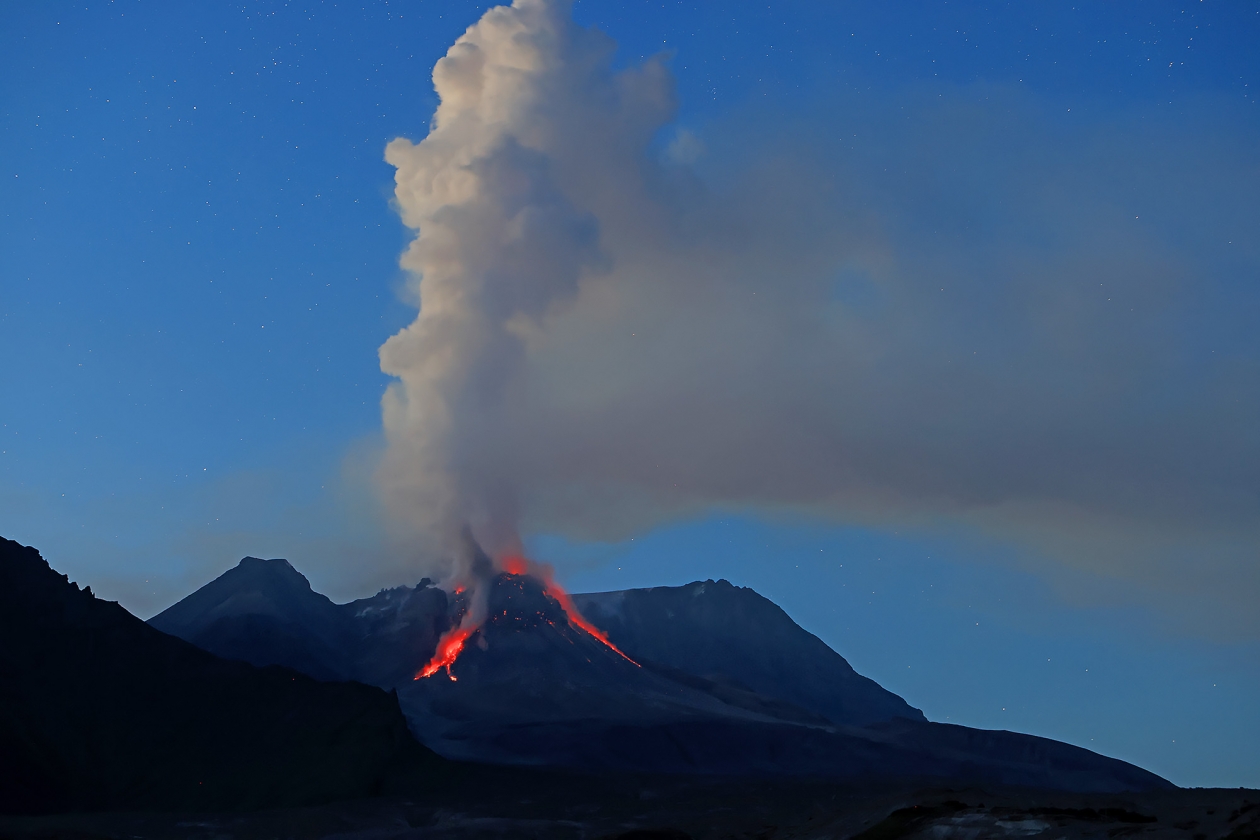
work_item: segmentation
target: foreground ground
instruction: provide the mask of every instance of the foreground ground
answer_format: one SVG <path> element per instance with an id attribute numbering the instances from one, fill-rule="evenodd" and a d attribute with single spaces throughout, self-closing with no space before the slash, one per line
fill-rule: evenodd
<path id="1" fill-rule="evenodd" d="M 986 838 L 1058 838 L 1228 840 L 1260 840 L 1260 790 L 1196 789 L 1144 794 L 1080 795 L 1010 789 L 866 787 L 811 781 L 772 781 L 621 777 L 591 778 L 548 773 L 527 775 L 489 772 L 416 797 L 366 800 L 306 808 L 235 814 L 122 813 L 0 818 L 0 838 L 192 838 L 196 840 L 252 840 L 256 838 L 331 838 L 385 840 L 409 838 L 623 838 L 633 840 L 827 838 L 967 840 Z"/>

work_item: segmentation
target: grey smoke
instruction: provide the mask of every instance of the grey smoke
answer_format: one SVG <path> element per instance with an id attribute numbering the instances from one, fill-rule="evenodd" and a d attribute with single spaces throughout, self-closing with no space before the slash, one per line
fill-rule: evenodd
<path id="1" fill-rule="evenodd" d="M 1201 590 L 1236 607 L 1230 620 L 1256 630 L 1247 602 L 1260 593 L 1260 346 L 1254 330 L 1260 178 L 1245 148 L 1214 128 L 1213 109 L 1157 133 L 1144 114 L 1064 130 L 1020 92 L 995 89 L 838 98 L 808 117 L 771 111 L 733 117 L 729 125 L 670 130 L 675 108 L 670 74 L 660 58 L 614 72 L 612 40 L 573 23 L 567 2 L 522 0 L 487 12 L 434 68 L 440 106 L 425 140 L 391 142 L 386 157 L 397 169 L 397 207 L 418 235 L 401 261 L 414 277 L 422 309 L 415 322 L 381 347 L 382 368 L 399 379 L 383 400 L 387 448 L 378 476 L 393 522 L 431 555 L 457 560 L 465 524 L 493 555 L 519 550 L 521 533 L 548 531 L 589 539 L 617 539 L 668 520 L 718 509 L 804 514 L 834 521 L 976 532 L 1020 546 L 1033 562 L 1066 565 L 1171 593 Z"/>

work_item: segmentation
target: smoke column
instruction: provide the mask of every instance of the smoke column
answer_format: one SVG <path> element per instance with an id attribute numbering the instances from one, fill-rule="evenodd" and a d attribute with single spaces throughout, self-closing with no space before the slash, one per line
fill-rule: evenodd
<path id="1" fill-rule="evenodd" d="M 566 0 L 518 0 L 513 6 L 492 9 L 456 42 L 434 68 L 433 82 L 440 101 L 429 135 L 417 145 L 400 138 L 387 145 L 386 160 L 396 167 L 396 201 L 405 224 L 419 232 L 401 260 L 417 281 L 421 307 L 417 320 L 380 348 L 381 369 L 399 379 L 384 396 L 383 415 L 389 450 L 380 474 L 392 514 L 467 575 L 475 553 L 464 529 L 495 558 L 522 552 L 517 528 L 519 493 L 500 424 L 505 396 L 519 377 L 524 359 L 525 334 L 541 317 L 573 298 L 583 277 L 602 269 L 598 219 L 574 201 L 572 186 L 600 180 L 592 174 L 633 168 L 651 135 L 673 110 L 669 78 L 656 62 L 619 75 L 609 70 L 614 45 L 605 35 L 576 26 Z"/>
<path id="2" fill-rule="evenodd" d="M 1182 616 L 1187 590 L 1201 591 L 1202 620 L 1260 632 L 1255 603 L 1260 520 L 1255 332 L 1239 299 L 1239 277 L 1254 277 L 1254 257 L 1182 244 L 1244 238 L 1255 225 L 1255 170 L 1245 152 L 1213 146 L 1232 161 L 1204 183 L 1203 156 L 1154 112 L 1131 124 L 1060 133 L 1031 94 L 955 89 L 844 94 L 788 113 L 791 102 L 769 102 L 698 132 L 676 127 L 673 81 L 659 58 L 614 71 L 612 39 L 574 23 L 568 0 L 519 0 L 487 12 L 437 63 L 432 78 L 440 103 L 425 139 L 391 141 L 385 157 L 396 169 L 396 207 L 416 236 L 402 259 L 421 307 L 415 321 L 380 348 L 382 370 L 397 378 L 382 401 L 387 447 L 376 477 L 403 546 L 446 580 L 468 586 L 522 552 L 521 531 L 615 542 L 668 520 L 714 511 L 802 513 L 831 522 L 981 535 L 1018 548 L 1031 562 L 1126 581 Z M 1232 325 L 1230 353 L 1193 338 L 1218 318 Z M 1167 216 L 1116 210 L 1146 194 Z"/>

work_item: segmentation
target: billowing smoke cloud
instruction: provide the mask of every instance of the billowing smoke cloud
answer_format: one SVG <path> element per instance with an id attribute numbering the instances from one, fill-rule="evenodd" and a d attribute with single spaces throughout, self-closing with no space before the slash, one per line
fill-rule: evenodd
<path id="1" fill-rule="evenodd" d="M 441 103 L 428 138 L 389 144 L 401 216 L 418 234 L 402 261 L 416 279 L 421 314 L 381 349 L 382 368 L 399 379 L 383 402 L 388 449 L 379 475 L 393 516 L 414 536 L 434 540 L 431 556 L 458 557 L 465 525 L 494 556 L 518 552 L 522 528 L 609 540 L 673 517 L 719 508 L 803 512 L 839 521 L 973 529 L 1032 548 L 1035 555 L 1158 588 L 1208 587 L 1218 603 L 1260 593 L 1260 387 L 1260 342 L 1245 313 L 1255 313 L 1257 174 L 1243 145 L 1213 134 L 1210 113 L 1153 130 L 1146 114 L 1064 128 L 1017 92 L 991 89 L 827 102 L 825 120 L 765 112 L 695 132 L 669 128 L 674 111 L 670 74 L 659 60 L 614 72 L 612 41 L 571 21 L 568 2 L 520 0 L 489 12 L 455 44 L 433 73 Z"/>
<path id="2" fill-rule="evenodd" d="M 429 136 L 417 145 L 400 138 L 389 145 L 385 158 L 397 168 L 397 203 L 406 224 L 420 231 L 401 263 L 418 277 L 422 308 L 416 322 L 381 347 L 382 368 L 401 379 L 384 398 L 384 422 L 391 450 L 382 471 L 392 511 L 447 554 L 465 554 L 464 528 L 496 555 L 521 552 L 518 528 L 521 482 L 507 444 L 511 402 L 526 370 L 528 334 L 543 318 L 572 301 L 583 277 L 606 269 L 609 260 L 601 245 L 601 220 L 590 205 L 591 193 L 616 188 L 620 175 L 638 168 L 654 131 L 672 112 L 670 80 L 658 62 L 617 75 L 609 71 L 614 45 L 604 35 L 575 26 L 567 2 L 524 0 L 511 7 L 494 8 L 461 37 L 434 69 L 434 85 L 441 100 Z"/>

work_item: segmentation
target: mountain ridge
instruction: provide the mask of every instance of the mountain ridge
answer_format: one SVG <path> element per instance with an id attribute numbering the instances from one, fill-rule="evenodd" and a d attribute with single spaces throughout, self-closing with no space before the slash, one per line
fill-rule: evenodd
<path id="1" fill-rule="evenodd" d="M 0 811 L 26 813 L 120 807 L 249 808 L 307 804 L 372 795 L 388 788 L 394 778 L 429 772 L 445 763 L 411 737 L 395 696 L 359 683 L 323 683 L 291 669 L 225 660 L 147 625 L 116 603 L 99 599 L 54 571 L 35 549 L 0 537 Z"/>
<path id="2" fill-rule="evenodd" d="M 861 725 L 902 717 L 926 722 L 923 712 L 856 672 L 842 656 L 794 622 L 779 606 L 750 589 L 712 580 L 677 586 L 572 595 L 574 604 L 623 650 L 685 673 L 786 703 L 840 725 Z M 321 679 L 354 679 L 385 687 L 404 688 L 435 648 L 438 637 L 449 625 L 450 598 L 427 578 L 414 587 L 401 586 L 381 590 L 376 595 L 339 605 L 311 588 L 306 578 L 285 560 L 245 557 L 239 564 L 152 618 L 149 624 L 222 656 L 258 664 L 284 664 Z M 773 654 L 807 647 L 792 663 L 775 663 Z M 630 601 L 632 621 L 608 605 L 613 600 Z M 740 634 L 741 623 L 759 625 L 761 634 Z M 765 641 L 767 630 L 778 642 L 750 649 L 750 642 Z M 680 640 L 703 643 L 703 649 L 679 644 Z M 651 626 L 682 632 L 644 632 Z"/>
<path id="3" fill-rule="evenodd" d="M 901 717 L 926 722 L 923 712 L 867 677 L 858 674 L 846 660 L 816 636 L 797 625 L 782 608 L 750 588 L 712 579 L 676 587 L 659 587 L 573 595 L 574 603 L 620 647 L 655 661 L 694 674 L 733 682 L 765 696 L 799 706 L 841 725 L 863 725 Z M 756 633 L 745 632 L 748 626 L 756 626 Z"/>
<path id="4" fill-rule="evenodd" d="M 724 581 L 573 596 L 573 601 L 634 663 L 574 624 L 540 580 L 505 573 L 486 581 L 487 619 L 468 639 L 450 672 L 414 680 L 435 649 L 439 636 L 462 616 L 468 594 L 448 594 L 425 580 L 415 587 L 396 587 L 336 608 L 356 626 L 349 660 L 354 678 L 395 690 L 410 727 L 423 743 L 449 758 L 508 765 L 565 767 L 604 772 L 863 778 L 943 779 L 1085 791 L 1155 790 L 1172 786 L 1146 770 L 1080 748 L 1035 736 L 931 723 L 903 700 L 856 673 L 845 660 L 762 596 Z M 251 598 L 232 599 L 239 592 L 221 584 L 210 602 L 219 619 L 246 624 L 263 613 L 299 629 L 317 609 L 274 602 L 256 614 Z M 259 568 L 291 580 L 275 590 L 239 574 L 233 578 L 248 591 L 323 600 L 288 563 L 264 560 Z M 187 627 L 209 626 L 178 604 L 159 616 L 180 616 Z M 239 658 L 261 657 L 259 649 L 239 650 Z M 236 634 L 236 642 L 249 643 L 249 634 Z"/>

